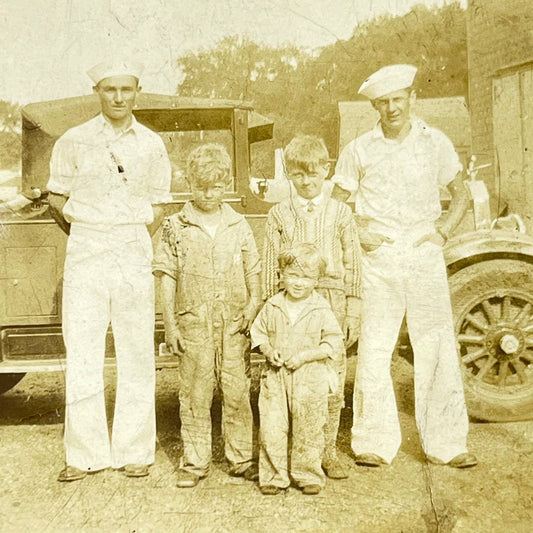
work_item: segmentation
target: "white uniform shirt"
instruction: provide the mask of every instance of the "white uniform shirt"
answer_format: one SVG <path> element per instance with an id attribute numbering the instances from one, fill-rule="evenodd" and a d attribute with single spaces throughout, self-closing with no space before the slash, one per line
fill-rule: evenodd
<path id="1" fill-rule="evenodd" d="M 132 118 L 132 124 L 128 129 L 117 135 L 109 122 L 101 115 L 67 131 L 55 144 L 50 163 L 50 178 L 47 187 L 50 191 L 69 197 L 62 211 L 67 221 L 108 227 L 113 225 L 136 224 L 150 224 L 153 220 L 152 205 L 170 201 L 171 166 L 163 141 L 159 136 Z"/>
<path id="2" fill-rule="evenodd" d="M 399 231 L 431 231 L 434 222 L 441 214 L 439 188 L 448 185 L 462 169 L 461 163 L 450 140 L 439 130 L 429 126 L 417 118 L 413 118 L 411 131 L 403 141 L 385 138 L 380 123 L 372 130 L 350 142 L 343 150 L 338 160 L 332 181 L 344 190 L 355 193 L 357 221 L 370 230 L 395 238 Z"/>

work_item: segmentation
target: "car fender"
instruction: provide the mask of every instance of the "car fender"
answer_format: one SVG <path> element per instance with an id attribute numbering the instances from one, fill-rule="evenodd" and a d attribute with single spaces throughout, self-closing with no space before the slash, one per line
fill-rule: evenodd
<path id="1" fill-rule="evenodd" d="M 504 230 L 487 230 L 464 233 L 449 240 L 444 248 L 444 255 L 447 268 L 450 275 L 473 263 L 496 258 L 505 258 L 522 260 L 533 263 L 533 237 L 521 232 Z"/>

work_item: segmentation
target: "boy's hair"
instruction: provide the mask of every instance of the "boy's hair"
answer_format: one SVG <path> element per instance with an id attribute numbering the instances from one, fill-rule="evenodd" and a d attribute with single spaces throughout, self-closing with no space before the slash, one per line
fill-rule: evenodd
<path id="1" fill-rule="evenodd" d="M 281 251 L 278 260 L 280 273 L 290 266 L 294 266 L 298 268 L 307 276 L 319 279 L 324 276 L 327 265 L 326 261 L 314 244 L 308 243 L 297 243 L 292 246 Z"/>
<path id="2" fill-rule="evenodd" d="M 191 184 L 197 184 L 203 187 L 208 186 L 220 181 L 224 182 L 227 186 L 231 184 L 232 179 L 232 161 L 226 150 L 221 144 L 209 143 L 198 146 L 189 155 L 187 163 L 187 181 Z"/>
<path id="3" fill-rule="evenodd" d="M 287 168 L 300 168 L 307 172 L 310 171 L 315 171 L 317 167 L 326 165 L 329 161 L 329 156 L 328 151 L 323 140 L 315 136 L 309 135 L 300 135 L 293 138 L 287 146 L 284 151 L 285 164 Z"/>

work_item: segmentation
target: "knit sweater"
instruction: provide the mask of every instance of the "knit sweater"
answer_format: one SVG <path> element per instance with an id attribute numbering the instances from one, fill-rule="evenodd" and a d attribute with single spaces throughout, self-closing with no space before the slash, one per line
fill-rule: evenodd
<path id="1" fill-rule="evenodd" d="M 308 212 L 290 198 L 283 201 L 271 208 L 267 219 L 265 241 L 263 251 L 263 296 L 265 301 L 279 291 L 279 277 L 278 258 L 280 251 L 299 242 L 309 242 L 315 244 L 328 263 L 325 276 L 319 280 L 318 288 L 341 289 L 348 296 L 360 297 L 360 248 L 356 226 L 353 214 L 347 205 L 329 197 L 325 197 L 313 211 Z"/>

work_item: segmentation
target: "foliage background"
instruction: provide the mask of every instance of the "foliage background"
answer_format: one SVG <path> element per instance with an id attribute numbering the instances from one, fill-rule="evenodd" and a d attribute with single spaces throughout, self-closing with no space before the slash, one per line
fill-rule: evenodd
<path id="1" fill-rule="evenodd" d="M 337 155 L 338 118 L 337 113 L 337 101 L 358 99 L 357 90 L 363 80 L 374 71 L 387 64 L 406 62 L 418 65 L 418 93 L 420 98 L 467 95 L 466 14 L 458 2 L 439 8 L 428 8 L 419 4 L 405 15 L 396 17 L 386 15 L 378 17 L 356 27 L 348 40 L 339 40 L 333 44 L 317 50 L 305 50 L 291 45 L 272 47 L 258 44 L 242 36 L 226 37 L 215 46 L 184 55 L 178 59 L 175 66 L 183 75 L 183 82 L 175 89 L 178 95 L 243 100 L 253 103 L 256 110 L 272 119 L 275 124 L 273 147 L 285 146 L 296 133 L 312 133 L 323 137 L 333 157 Z M 20 159 L 20 113 L 18 104 L 0 101 L 0 168 L 14 167 Z"/>

